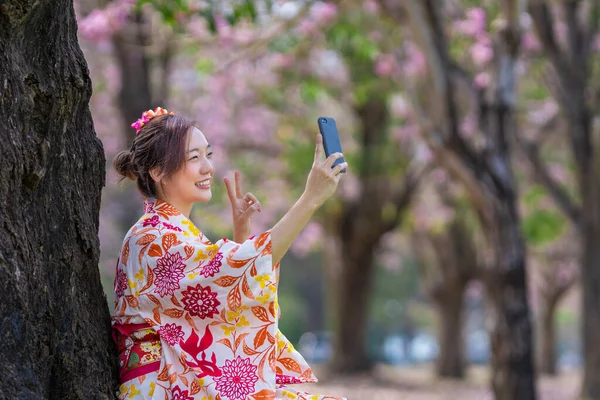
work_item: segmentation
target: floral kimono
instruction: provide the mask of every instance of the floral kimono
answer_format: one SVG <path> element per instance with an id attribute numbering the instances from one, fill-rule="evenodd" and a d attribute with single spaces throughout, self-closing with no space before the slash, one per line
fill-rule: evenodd
<path id="1" fill-rule="evenodd" d="M 213 244 L 184 216 L 168 203 L 152 199 L 145 202 L 145 214 L 126 235 L 117 265 L 115 280 L 115 309 L 112 319 L 114 335 L 118 345 L 121 384 L 117 395 L 119 399 L 170 399 L 177 400 L 210 399 L 214 400 L 341 399 L 336 397 L 311 395 L 284 386 L 288 384 L 317 382 L 307 363 L 278 329 L 279 311 L 277 301 L 279 265 L 272 265 L 270 230 L 239 244 L 224 238 Z"/>

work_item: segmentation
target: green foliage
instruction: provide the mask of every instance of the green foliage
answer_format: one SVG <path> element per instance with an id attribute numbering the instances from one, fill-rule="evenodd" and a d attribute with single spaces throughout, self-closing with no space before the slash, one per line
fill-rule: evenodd
<path id="1" fill-rule="evenodd" d="M 164 22 L 169 25 L 174 26 L 177 24 L 177 15 L 183 13 L 189 13 L 189 8 L 186 0 L 138 0 L 137 4 L 138 10 L 143 6 L 147 4 L 151 4 L 156 11 L 161 15 Z"/>
<path id="2" fill-rule="evenodd" d="M 564 232 L 567 225 L 567 221 L 561 214 L 556 211 L 543 208 L 541 206 L 542 201 L 547 198 L 547 193 L 544 187 L 540 185 L 533 185 L 523 196 L 524 202 L 528 209 L 533 210 L 522 218 L 522 227 L 525 238 L 529 243 L 539 246 L 557 240 Z"/>
<path id="3" fill-rule="evenodd" d="M 213 59 L 209 58 L 201 58 L 196 61 L 195 66 L 196 70 L 202 74 L 211 74 L 214 70 L 214 63 Z"/>
<path id="4" fill-rule="evenodd" d="M 564 233 L 566 226 L 566 219 L 558 212 L 542 209 L 540 210 L 536 210 L 527 215 L 523 220 L 523 230 L 526 240 L 534 245 L 542 245 L 553 241 L 559 238 Z"/>
<path id="5" fill-rule="evenodd" d="M 523 196 L 524 201 L 527 206 L 532 207 L 537 207 L 540 201 L 546 197 L 546 191 L 544 187 L 540 185 L 533 185 Z"/>

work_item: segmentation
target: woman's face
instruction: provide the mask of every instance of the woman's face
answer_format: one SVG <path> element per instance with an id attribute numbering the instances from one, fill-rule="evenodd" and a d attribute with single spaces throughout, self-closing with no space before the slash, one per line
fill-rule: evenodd
<path id="1" fill-rule="evenodd" d="M 187 207 L 192 205 L 197 202 L 207 202 L 212 198 L 211 188 L 214 171 L 214 167 L 211 161 L 212 156 L 212 152 L 211 148 L 202 132 L 198 129 L 194 127 L 191 131 L 185 156 L 185 162 L 183 166 L 180 170 L 170 177 L 162 180 L 162 190 L 165 200 L 176 206 Z"/>

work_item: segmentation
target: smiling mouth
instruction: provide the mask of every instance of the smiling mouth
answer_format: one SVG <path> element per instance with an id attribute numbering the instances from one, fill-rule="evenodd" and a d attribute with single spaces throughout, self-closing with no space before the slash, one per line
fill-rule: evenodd
<path id="1" fill-rule="evenodd" d="M 206 180 L 202 181 L 196 183 L 195 186 L 201 189 L 209 189 L 211 184 L 210 178 Z"/>

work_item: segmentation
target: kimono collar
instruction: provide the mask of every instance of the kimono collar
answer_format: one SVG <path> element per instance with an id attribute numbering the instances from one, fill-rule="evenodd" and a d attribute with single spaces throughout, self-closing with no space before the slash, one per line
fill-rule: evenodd
<path id="1" fill-rule="evenodd" d="M 160 224 L 161 225 L 169 230 L 181 232 L 186 236 L 203 237 L 202 233 L 194 224 L 191 220 L 182 214 L 172 205 L 162 200 L 154 198 L 147 198 L 144 203 L 144 210 L 145 214 L 142 222 L 144 226 L 152 225 L 154 227 Z"/>

